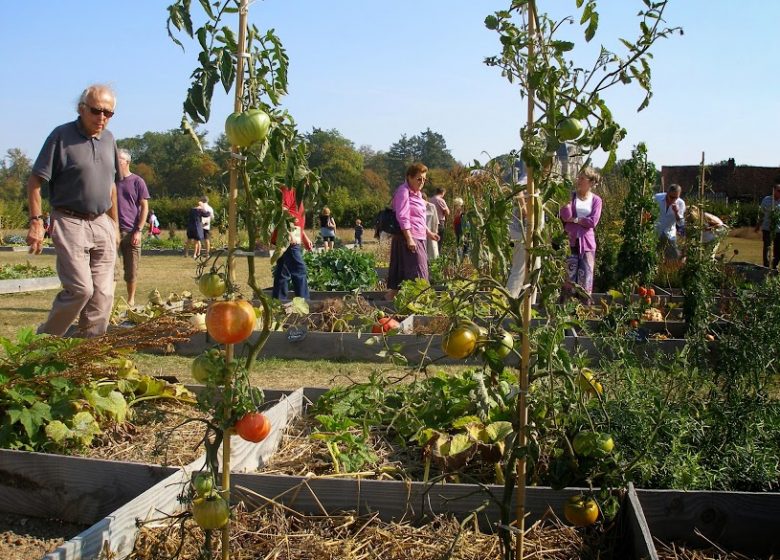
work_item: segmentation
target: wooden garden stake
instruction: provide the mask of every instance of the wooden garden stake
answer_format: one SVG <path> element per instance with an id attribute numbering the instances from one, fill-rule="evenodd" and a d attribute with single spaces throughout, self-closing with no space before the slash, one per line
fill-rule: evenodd
<path id="1" fill-rule="evenodd" d="M 531 313 L 531 296 L 532 290 L 526 289 L 523 295 L 522 308 L 522 338 L 518 404 L 518 433 L 517 444 L 523 449 L 527 444 L 526 430 L 528 418 L 527 397 L 529 382 L 530 335 Z M 521 455 L 516 464 L 516 520 L 518 532 L 516 534 L 516 559 L 520 560 L 524 559 L 525 507 L 526 481 L 526 457 Z M 528 204 L 526 215 L 526 225 L 525 237 L 528 245 L 525 256 L 525 278 L 523 283 L 527 284 L 526 280 L 530 274 L 534 251 L 535 207 L 537 203 L 534 185 L 534 170 L 526 161 Z M 529 62 L 528 69 L 527 130 L 531 130 L 534 125 L 534 112 L 535 94 L 530 77 L 530 71 L 535 54 L 536 14 L 535 0 L 530 0 L 527 7 L 528 13 L 528 54 Z"/>
<path id="2" fill-rule="evenodd" d="M 235 281 L 234 252 L 237 240 L 237 194 L 238 172 L 236 160 L 231 160 L 229 182 L 228 205 L 228 249 L 227 272 L 230 285 Z M 247 29 L 248 5 L 248 0 L 241 0 L 239 11 L 239 32 L 236 75 L 236 87 L 234 101 L 234 112 L 242 112 L 243 82 L 243 71 Z M 222 463 L 222 480 L 223 496 L 229 503 L 230 497 L 230 475 L 231 469 L 230 462 L 232 429 L 226 433 L 222 443 L 223 458 Z M 230 556 L 230 520 L 222 530 L 222 560 L 229 560 Z M 226 344 L 226 364 L 230 364 L 233 360 L 234 344 Z M 232 375 L 228 374 L 225 382 L 226 386 L 233 383 Z M 238 153 L 238 146 L 233 145 L 230 153 Z M 230 414 L 230 407 L 226 413 Z"/>
<path id="3" fill-rule="evenodd" d="M 702 153 L 700 171 L 699 200 L 700 211 L 699 214 L 699 223 L 700 243 L 703 243 L 704 237 L 704 222 L 705 224 L 704 215 L 705 210 L 704 203 L 705 173 L 705 153 L 703 150 Z"/>

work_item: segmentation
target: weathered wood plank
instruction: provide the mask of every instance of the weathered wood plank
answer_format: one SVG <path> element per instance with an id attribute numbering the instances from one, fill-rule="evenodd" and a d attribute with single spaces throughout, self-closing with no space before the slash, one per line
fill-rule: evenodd
<path id="1" fill-rule="evenodd" d="M 665 542 L 680 541 L 699 547 L 708 546 L 705 541 L 694 536 L 696 530 L 725 549 L 762 557 L 780 554 L 780 493 L 716 492 L 661 490 L 646 490 L 638 489 L 637 494 L 652 536 Z"/>
<path id="2" fill-rule="evenodd" d="M 660 560 L 654 545 L 651 532 L 646 521 L 642 507 L 633 484 L 629 482 L 628 489 L 621 513 L 632 542 L 634 557 L 638 560 Z"/>
<path id="3" fill-rule="evenodd" d="M 58 276 L 52 276 L 50 277 L 0 280 L 0 294 L 20 293 L 36 291 L 58 289 L 62 287 Z"/>
<path id="4" fill-rule="evenodd" d="M 91 524 L 113 511 L 151 486 L 175 472 L 173 468 L 145 464 L 8 450 L 0 450 L 0 511 L 41 518 L 52 518 L 83 524 Z"/>

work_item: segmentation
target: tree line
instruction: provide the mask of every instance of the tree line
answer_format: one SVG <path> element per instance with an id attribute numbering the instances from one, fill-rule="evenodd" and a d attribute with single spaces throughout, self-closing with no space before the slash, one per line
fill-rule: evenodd
<path id="1" fill-rule="evenodd" d="M 429 167 L 429 190 L 441 187 L 451 190 L 462 167 L 452 155 L 443 136 L 429 128 L 413 136 L 403 135 L 385 151 L 375 150 L 369 146 L 359 146 L 336 130 L 315 128 L 305 135 L 309 153 L 309 166 L 320 174 L 323 186 L 318 207 L 309 209 L 310 215 L 318 214 L 323 206 L 329 206 L 339 224 L 349 228 L 358 217 L 366 223 L 389 201 L 396 186 L 403 182 L 406 166 L 415 161 L 421 161 Z M 216 202 L 227 192 L 230 145 L 222 133 L 212 145 L 206 141 L 205 133 L 197 132 L 204 150 L 199 149 L 189 136 L 177 128 L 163 132 L 146 132 L 142 135 L 117 140 L 118 147 L 128 150 L 132 157 L 131 170 L 146 181 L 153 199 L 158 201 L 158 217 L 163 224 L 181 222 L 183 218 L 175 216 L 195 198 L 206 194 Z M 0 200 L 3 210 L 26 202 L 26 182 L 34 161 L 18 148 L 11 148 L 0 162 Z"/>

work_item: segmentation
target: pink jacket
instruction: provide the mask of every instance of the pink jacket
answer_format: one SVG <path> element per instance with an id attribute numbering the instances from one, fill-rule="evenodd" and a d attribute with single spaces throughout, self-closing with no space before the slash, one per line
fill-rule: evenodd
<path id="1" fill-rule="evenodd" d="M 597 194 L 592 194 L 593 198 L 591 212 L 589 216 L 581 217 L 578 223 L 564 222 L 564 228 L 569 238 L 569 243 L 571 247 L 575 246 L 579 240 L 579 253 L 595 252 L 596 246 L 595 228 L 599 222 L 602 208 L 602 200 Z M 574 217 L 574 194 L 570 203 L 562 207 L 559 213 L 560 219 L 569 219 Z"/>
<path id="2" fill-rule="evenodd" d="M 396 217 L 402 230 L 409 230 L 413 239 L 418 239 L 425 240 L 427 232 L 426 221 L 426 210 L 427 204 L 420 192 L 415 193 L 411 191 L 406 181 L 397 188 L 393 197 L 391 205 L 396 214 Z"/>

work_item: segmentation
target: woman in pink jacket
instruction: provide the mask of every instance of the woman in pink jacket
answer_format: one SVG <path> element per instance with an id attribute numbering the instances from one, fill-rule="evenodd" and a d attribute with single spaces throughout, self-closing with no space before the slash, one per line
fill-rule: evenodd
<path id="1" fill-rule="evenodd" d="M 582 170 L 576 179 L 576 188 L 569 203 L 561 208 L 559 215 L 564 224 L 564 228 L 568 236 L 571 253 L 567 260 L 567 271 L 568 281 L 564 287 L 563 299 L 569 298 L 573 293 L 574 283 L 588 294 L 592 294 L 596 246 L 595 229 L 600 219 L 602 207 L 602 199 L 591 191 L 597 185 L 600 180 L 599 174 L 588 166 Z"/>

